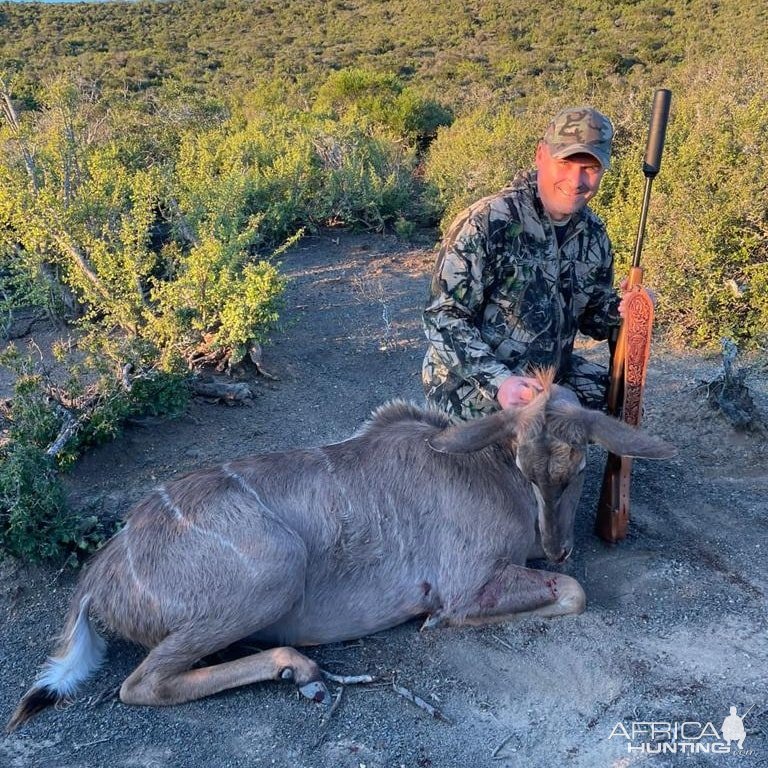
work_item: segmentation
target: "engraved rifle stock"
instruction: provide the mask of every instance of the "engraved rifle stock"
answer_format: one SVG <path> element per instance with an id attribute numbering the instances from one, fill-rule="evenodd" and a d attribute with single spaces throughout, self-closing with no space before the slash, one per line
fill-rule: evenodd
<path id="1" fill-rule="evenodd" d="M 655 92 L 643 167 L 645 185 L 632 265 L 629 273 L 627 291 L 624 298 L 624 314 L 617 336 L 613 338 L 607 406 L 608 413 L 621 418 L 633 426 L 639 426 L 642 413 L 642 397 L 649 355 L 653 320 L 653 302 L 643 286 L 643 273 L 640 262 L 649 204 L 652 180 L 659 173 L 672 93 L 666 89 L 659 89 Z M 615 542 L 625 537 L 628 529 L 630 505 L 631 458 L 608 453 L 596 518 L 596 531 L 606 541 Z"/>

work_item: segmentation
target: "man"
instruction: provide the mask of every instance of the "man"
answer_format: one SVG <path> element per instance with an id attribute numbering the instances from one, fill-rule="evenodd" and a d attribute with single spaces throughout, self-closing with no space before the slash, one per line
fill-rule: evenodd
<path id="1" fill-rule="evenodd" d="M 429 345 L 421 374 L 429 402 L 464 419 L 530 401 L 539 386 L 530 374 L 534 368 L 555 367 L 557 382 L 571 388 L 586 407 L 603 408 L 608 379 L 607 370 L 572 353 L 576 331 L 602 341 L 619 322 L 619 296 L 613 288 L 613 252 L 603 223 L 586 205 L 595 195 L 610 161 L 613 128 L 608 118 L 590 106 L 563 110 L 551 121 L 535 152 L 535 169 L 519 173 L 507 188 L 474 204 L 458 215 L 442 241 L 423 321 Z"/>

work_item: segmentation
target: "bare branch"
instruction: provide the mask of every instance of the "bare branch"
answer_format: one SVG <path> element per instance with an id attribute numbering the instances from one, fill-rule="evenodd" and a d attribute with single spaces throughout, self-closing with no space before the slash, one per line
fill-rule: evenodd
<path id="1" fill-rule="evenodd" d="M 507 759 L 509 755 L 502 755 L 500 754 L 504 748 L 511 740 L 516 734 L 513 732 L 504 738 L 494 750 L 491 754 L 491 758 L 495 760 L 500 760 Z"/>
<path id="2" fill-rule="evenodd" d="M 199 246 L 199 240 L 195 234 L 187 218 L 181 211 L 178 201 L 174 198 L 169 198 L 168 204 L 171 220 L 175 222 L 177 226 L 179 235 L 190 245 L 194 247 Z"/>
<path id="3" fill-rule="evenodd" d="M 204 381 L 197 379 L 192 379 L 190 386 L 194 394 L 219 400 L 227 403 L 244 402 L 253 399 L 253 393 L 247 384 L 243 383 L 232 383 L 216 381 Z"/>
<path id="4" fill-rule="evenodd" d="M 21 134 L 21 129 L 17 113 L 10 96 L 9 89 L 4 80 L 0 79 L 0 107 L 3 115 L 11 127 L 21 149 L 22 154 L 27 172 L 34 191 L 36 195 L 39 191 L 36 169 L 32 154 L 23 140 Z"/>
<path id="5" fill-rule="evenodd" d="M 91 267 L 86 258 L 77 245 L 70 241 L 65 235 L 58 233 L 54 233 L 53 238 L 57 245 L 65 251 L 76 261 L 82 272 L 95 288 L 102 298 L 109 300 L 111 298 L 108 291 Z"/>
<path id="6" fill-rule="evenodd" d="M 83 422 L 83 418 L 75 419 L 66 409 L 61 408 L 65 421 L 59 433 L 54 441 L 46 450 L 46 455 L 50 456 L 54 458 L 61 452 L 69 441 L 81 427 Z"/>
<path id="7" fill-rule="evenodd" d="M 377 679 L 370 675 L 361 675 L 351 676 L 339 675 L 329 672 L 326 670 L 321 670 L 324 677 L 333 682 L 343 685 L 368 684 L 374 682 Z"/>
<path id="8" fill-rule="evenodd" d="M 122 368 L 120 374 L 120 379 L 123 387 L 126 392 L 130 392 L 132 388 L 132 382 L 129 375 L 133 369 L 133 365 L 130 363 L 126 363 Z"/>

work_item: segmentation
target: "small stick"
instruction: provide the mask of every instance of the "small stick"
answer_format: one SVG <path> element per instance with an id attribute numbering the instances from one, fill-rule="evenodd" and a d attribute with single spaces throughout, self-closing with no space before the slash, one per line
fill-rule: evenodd
<path id="1" fill-rule="evenodd" d="M 431 705 L 423 699 L 407 689 L 395 683 L 393 678 L 392 687 L 396 693 L 426 712 L 435 719 L 451 724 L 451 720 L 446 717 L 440 710 Z"/>
<path id="2" fill-rule="evenodd" d="M 376 678 L 369 675 L 347 676 L 337 675 L 321 669 L 321 673 L 330 681 L 343 685 L 365 684 L 375 682 Z"/>
<path id="3" fill-rule="evenodd" d="M 73 750 L 77 751 L 85 747 L 89 747 L 99 743 L 103 743 L 108 741 L 112 738 L 108 736 L 97 740 L 85 743 L 77 744 L 73 744 Z"/>
<path id="4" fill-rule="evenodd" d="M 344 686 L 340 686 L 336 695 L 334 698 L 331 706 L 321 720 L 320 731 L 318 738 L 313 745 L 313 749 L 317 749 L 326 738 L 330 722 L 334 714 L 340 705 L 344 690 Z"/>
<path id="5" fill-rule="evenodd" d="M 62 567 L 55 575 L 46 585 L 47 589 L 48 588 L 52 587 L 61 576 L 67 567 L 66 561 Z"/>
<path id="6" fill-rule="evenodd" d="M 120 691 L 120 686 L 106 689 L 88 699 L 86 705 L 90 708 L 97 707 L 108 701 L 118 699 Z"/>
<path id="7" fill-rule="evenodd" d="M 384 690 L 388 690 L 390 687 L 390 683 L 386 681 L 378 681 L 366 687 L 363 690 L 367 692 Z"/>
<path id="8" fill-rule="evenodd" d="M 506 648 L 512 651 L 516 650 L 508 643 L 498 636 L 494 634 L 490 635 L 500 644 Z"/>
<path id="9" fill-rule="evenodd" d="M 506 756 L 498 755 L 501 751 L 509 742 L 515 734 L 514 732 L 506 736 L 499 745 L 495 748 L 491 754 L 491 759 L 497 760 L 506 759 Z"/>
<path id="10" fill-rule="evenodd" d="M 324 721 L 324 726 L 328 723 L 338 708 L 341 702 L 342 697 L 345 690 L 343 686 L 340 686 L 331 706 L 326 714 L 323 719 Z"/>

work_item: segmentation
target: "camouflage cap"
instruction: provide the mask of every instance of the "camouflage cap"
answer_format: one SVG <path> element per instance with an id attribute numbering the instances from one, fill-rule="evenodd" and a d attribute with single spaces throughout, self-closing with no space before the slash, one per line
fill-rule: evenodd
<path id="1" fill-rule="evenodd" d="M 594 156 L 604 168 L 610 168 L 610 155 L 614 129 L 609 119 L 594 108 L 584 106 L 565 109 L 556 115 L 548 126 L 543 139 L 553 157 L 560 158 L 583 152 Z"/>

